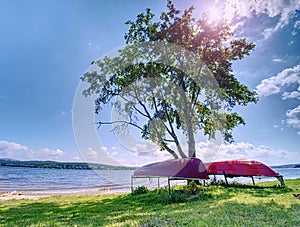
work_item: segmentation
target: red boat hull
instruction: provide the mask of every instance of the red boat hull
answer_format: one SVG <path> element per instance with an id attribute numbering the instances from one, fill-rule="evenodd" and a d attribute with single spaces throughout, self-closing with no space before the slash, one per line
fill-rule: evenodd
<path id="1" fill-rule="evenodd" d="M 260 162 L 252 160 L 227 160 L 225 161 L 220 161 L 209 163 L 205 163 L 205 165 L 209 174 L 217 175 L 238 176 L 263 176 L 278 177 L 281 175 L 272 169 L 264 164 Z"/>
<path id="2" fill-rule="evenodd" d="M 204 164 L 200 159 L 196 158 L 186 158 L 184 159 L 179 159 L 169 160 L 161 162 L 153 163 L 139 168 L 135 171 L 134 172 L 133 176 L 138 177 L 171 177 L 184 178 L 205 179 L 209 179 L 208 173 L 206 168 Z"/>

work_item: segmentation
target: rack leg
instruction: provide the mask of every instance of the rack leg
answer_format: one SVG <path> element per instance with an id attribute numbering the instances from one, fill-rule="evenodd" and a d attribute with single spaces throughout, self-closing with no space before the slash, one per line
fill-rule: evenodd
<path id="1" fill-rule="evenodd" d="M 228 184 L 227 178 L 225 172 L 223 172 L 226 184 L 227 186 Z"/>
<path id="2" fill-rule="evenodd" d="M 253 184 L 254 186 L 255 184 L 254 178 L 255 177 L 251 176 Z"/>

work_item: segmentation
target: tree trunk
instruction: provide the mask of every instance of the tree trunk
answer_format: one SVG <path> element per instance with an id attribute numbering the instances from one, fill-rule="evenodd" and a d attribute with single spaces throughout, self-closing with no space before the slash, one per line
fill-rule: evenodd
<path id="1" fill-rule="evenodd" d="M 188 142 L 188 157 L 196 157 L 195 139 L 194 136 L 192 123 L 191 119 L 187 119 L 187 134 L 188 138 L 186 139 L 188 139 L 187 144 Z"/>
<path id="2" fill-rule="evenodd" d="M 175 141 L 176 147 L 182 159 L 183 158 L 187 158 L 187 157 L 183 151 L 181 146 L 178 140 L 177 139 L 176 137 Z"/>
<path id="3" fill-rule="evenodd" d="M 191 112 L 192 114 L 191 105 L 187 100 L 185 92 L 182 96 L 183 98 L 183 104 L 184 108 L 183 108 L 185 120 L 186 122 L 187 140 L 188 148 L 188 157 L 196 157 L 196 153 L 195 142 L 193 126 Z"/>

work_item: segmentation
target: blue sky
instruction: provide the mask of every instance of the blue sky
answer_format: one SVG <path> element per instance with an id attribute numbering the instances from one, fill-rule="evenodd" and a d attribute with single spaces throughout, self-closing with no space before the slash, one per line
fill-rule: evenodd
<path id="1" fill-rule="evenodd" d="M 165 1 L 158 0 L 86 1 L 82 0 L 46 1 L 13 1 L 3 0 L 0 4 L 0 66 L 1 70 L 0 97 L 0 158 L 12 158 L 25 160 L 90 161 L 97 161 L 97 155 L 102 152 L 119 163 L 129 165 L 140 165 L 170 157 L 148 144 L 142 142 L 131 145 L 131 149 L 126 149 L 126 144 L 117 140 L 108 128 L 99 130 L 98 135 L 102 146 L 83 151 L 77 147 L 72 128 L 72 104 L 81 75 L 89 68 L 91 62 L 114 49 L 124 45 L 124 35 L 129 27 L 124 24 L 129 19 L 134 20 L 137 15 L 149 7 L 157 16 L 165 7 Z M 252 158 L 271 164 L 279 164 L 300 162 L 300 32 L 300 1 L 267 0 L 263 1 L 216 1 L 217 6 L 202 0 L 177 1 L 174 4 L 181 10 L 192 5 L 196 7 L 195 16 L 200 15 L 203 10 L 208 10 L 212 20 L 219 20 L 221 14 L 230 21 L 234 15 L 238 17 L 232 23 L 232 28 L 237 37 L 245 37 L 256 43 L 256 47 L 249 57 L 234 63 L 234 71 L 239 80 L 251 88 L 257 90 L 260 96 L 259 103 L 236 109 L 244 116 L 247 126 L 241 126 L 234 131 L 235 144 L 221 146 L 215 159 Z M 197 148 L 200 158 L 207 145 L 207 141 L 198 141 Z M 218 6 L 223 10 L 224 15 L 218 11 Z M 101 114 L 109 116 L 109 111 Z"/>

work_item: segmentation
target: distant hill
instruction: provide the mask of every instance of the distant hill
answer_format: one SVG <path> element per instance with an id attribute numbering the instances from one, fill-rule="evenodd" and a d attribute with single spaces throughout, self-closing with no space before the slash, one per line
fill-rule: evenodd
<path id="1" fill-rule="evenodd" d="M 99 170 L 132 170 L 136 169 L 136 167 L 116 166 L 92 163 L 78 162 L 65 162 L 45 161 L 23 161 L 11 159 L 0 159 L 0 166 L 15 167 L 19 167 L 40 168 L 61 169 L 67 169 L 88 170 L 92 170 L 90 169 Z"/>
<path id="2" fill-rule="evenodd" d="M 285 165 L 271 166 L 273 168 L 300 168 L 300 164 L 287 164 Z"/>

